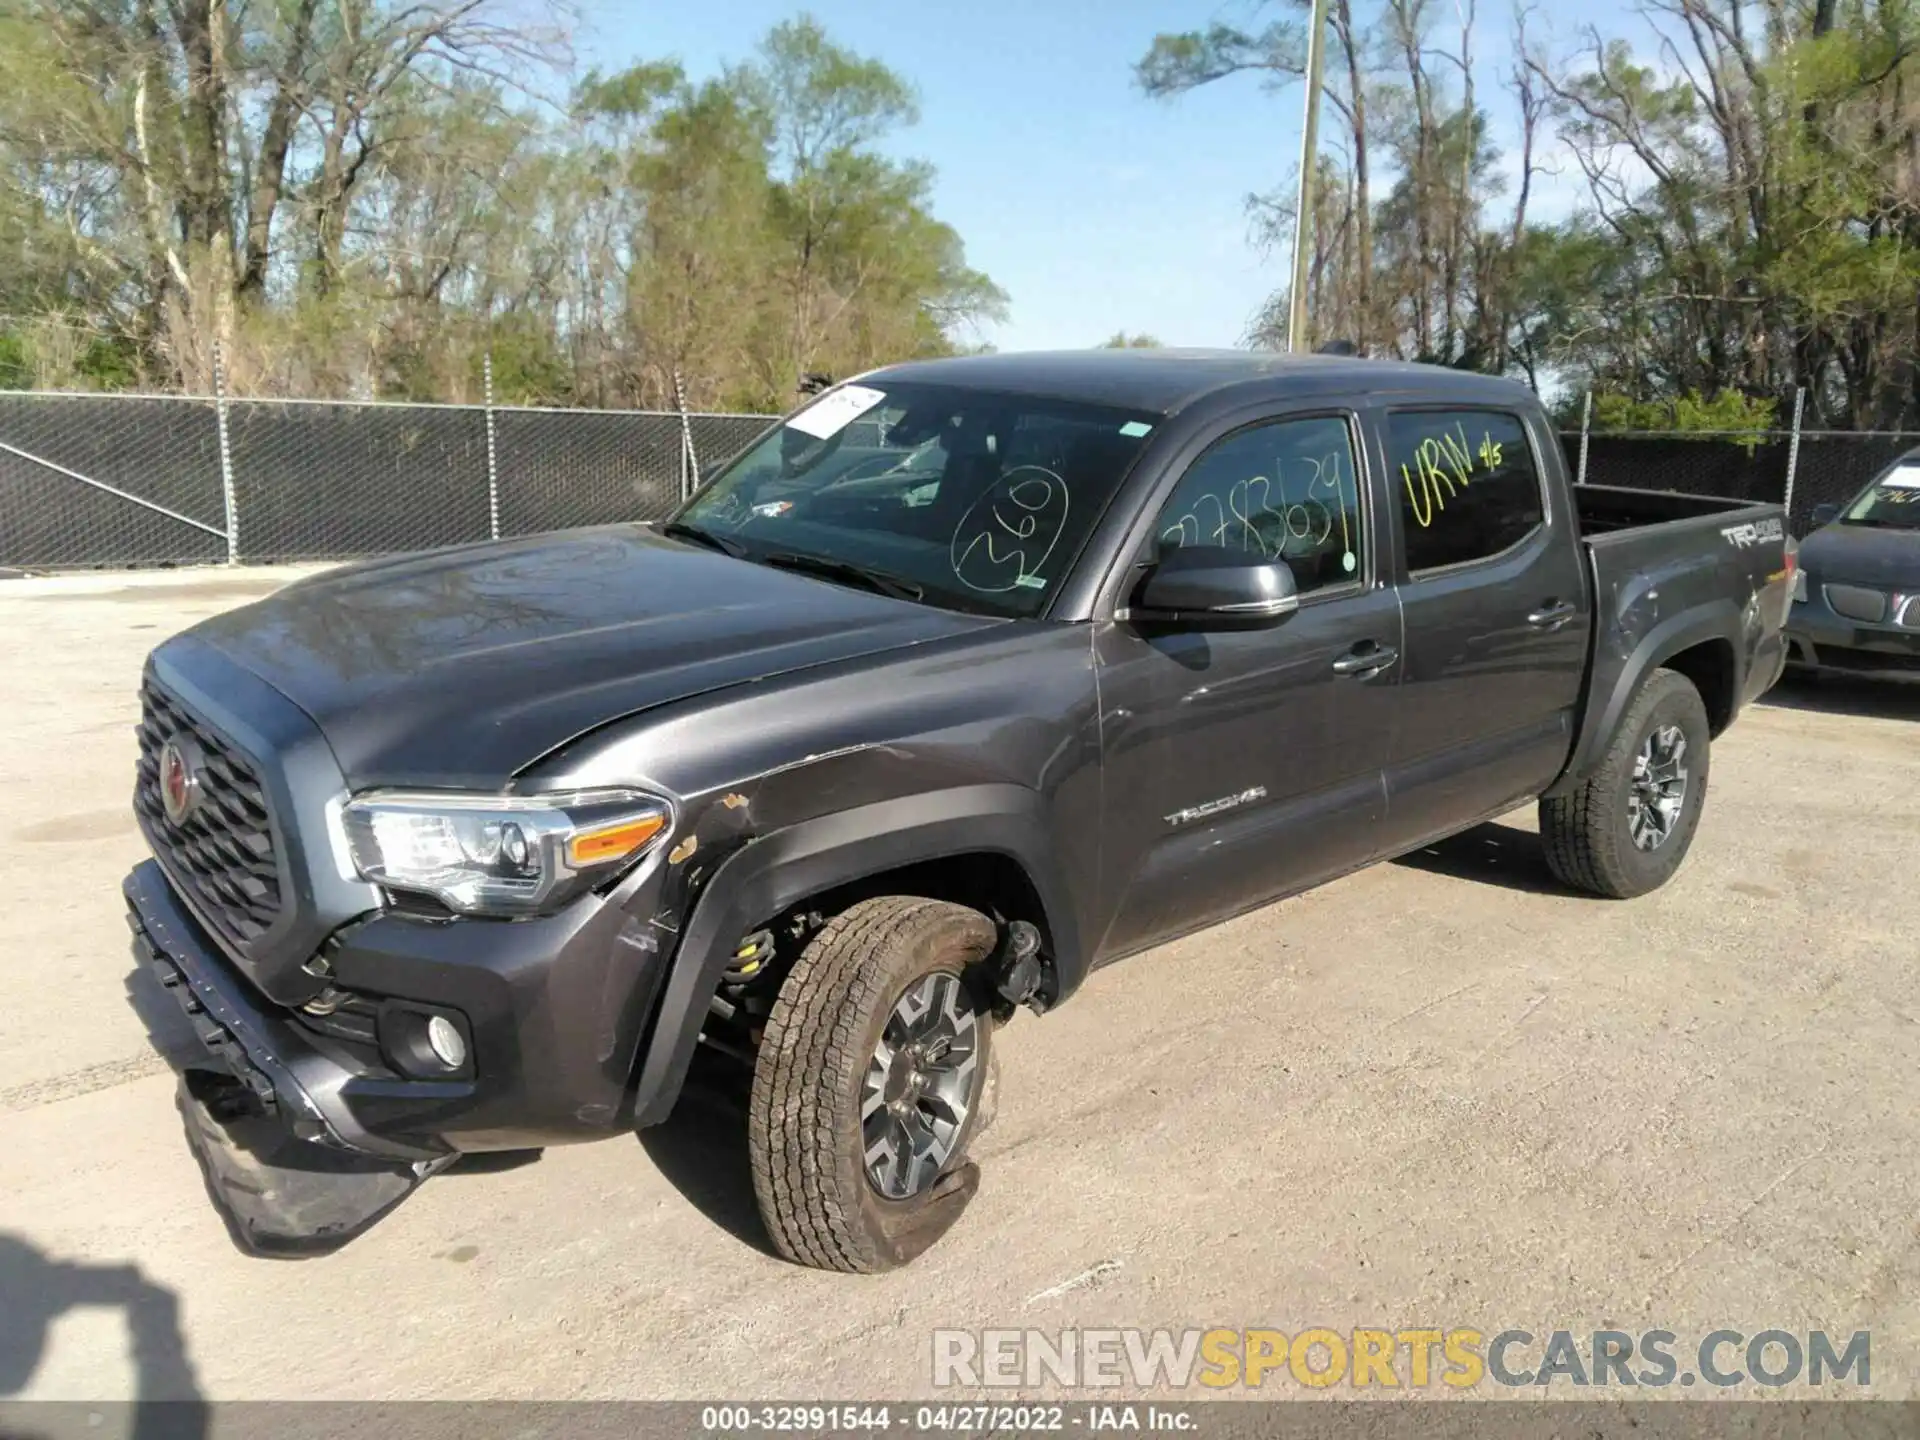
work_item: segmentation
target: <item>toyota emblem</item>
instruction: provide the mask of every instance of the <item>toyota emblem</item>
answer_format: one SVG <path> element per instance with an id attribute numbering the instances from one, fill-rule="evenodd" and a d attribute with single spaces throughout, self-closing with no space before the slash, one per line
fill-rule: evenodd
<path id="1" fill-rule="evenodd" d="M 183 823 L 196 808 L 201 792 L 198 749 L 190 739 L 182 736 L 169 739 L 162 748 L 159 758 L 158 775 L 161 802 L 166 817 L 174 826 Z"/>

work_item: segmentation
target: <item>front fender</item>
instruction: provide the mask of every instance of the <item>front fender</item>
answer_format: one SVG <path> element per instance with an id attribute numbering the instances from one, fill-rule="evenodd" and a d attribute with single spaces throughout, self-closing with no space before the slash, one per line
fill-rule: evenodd
<path id="1" fill-rule="evenodd" d="M 1075 989 L 1087 970 L 1077 923 L 1052 855 L 1038 793 L 1012 784 L 976 784 L 868 804 L 814 819 L 750 840 L 728 856 L 706 881 L 684 927 L 654 1019 L 641 1045 L 634 1101 L 634 1123 L 644 1126 L 665 1120 L 676 1102 L 721 978 L 742 936 L 809 896 L 890 869 L 954 855 L 985 852 L 1005 855 L 1022 867 L 1042 905 L 1042 931 L 1058 977 L 1057 1001 Z"/>

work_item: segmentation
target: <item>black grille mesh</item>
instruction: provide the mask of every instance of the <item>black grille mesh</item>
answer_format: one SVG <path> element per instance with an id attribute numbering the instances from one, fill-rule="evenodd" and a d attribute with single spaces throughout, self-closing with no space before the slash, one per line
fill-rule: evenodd
<path id="1" fill-rule="evenodd" d="M 1824 587 L 1825 596 L 1830 607 L 1837 613 L 1845 617 L 1871 623 L 1880 623 L 1888 618 L 1888 597 L 1885 592 L 1871 588 L 1841 584 L 1829 584 Z"/>
<path id="2" fill-rule="evenodd" d="M 150 680 L 143 688 L 135 808 L 149 842 L 202 920 L 242 953 L 274 924 L 281 914 L 282 892 L 269 805 L 256 767 Z M 195 807 L 178 826 L 167 818 L 160 792 L 159 757 L 169 738 L 189 736 L 201 751 L 201 794 Z"/>

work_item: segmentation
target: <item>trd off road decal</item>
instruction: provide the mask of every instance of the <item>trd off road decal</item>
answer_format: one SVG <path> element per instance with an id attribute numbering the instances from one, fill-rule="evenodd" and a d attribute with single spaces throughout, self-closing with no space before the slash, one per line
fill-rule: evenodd
<path id="1" fill-rule="evenodd" d="M 1782 540 L 1784 536 L 1784 522 L 1776 518 L 1723 528 L 1721 532 L 1729 544 L 1738 549 L 1744 549 L 1763 542 Z"/>

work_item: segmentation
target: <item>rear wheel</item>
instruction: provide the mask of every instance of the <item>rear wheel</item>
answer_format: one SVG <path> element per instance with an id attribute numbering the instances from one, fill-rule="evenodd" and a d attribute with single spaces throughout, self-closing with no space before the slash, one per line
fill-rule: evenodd
<path id="1" fill-rule="evenodd" d="M 997 929 L 983 914 L 944 901 L 885 896 L 861 902 L 834 919 L 814 938 L 787 977 L 770 1014 L 756 1063 L 749 1114 L 749 1144 L 759 1209 L 777 1250 L 799 1264 L 867 1273 L 892 1268 L 912 1260 L 951 1227 L 973 1192 L 978 1175 L 964 1153 L 992 1107 L 991 1016 L 974 995 L 975 969 L 995 947 Z"/>
<path id="2" fill-rule="evenodd" d="M 1540 827 L 1548 864 L 1557 878 L 1571 887 L 1611 898 L 1632 898 L 1660 887 L 1677 871 L 1691 845 L 1705 801 L 1709 769 L 1710 727 L 1704 705 L 1692 682 L 1673 671 L 1657 670 L 1626 712 L 1611 743 L 1588 779 L 1568 794 L 1539 802 Z"/>

